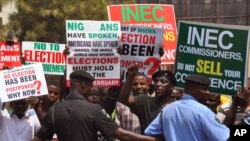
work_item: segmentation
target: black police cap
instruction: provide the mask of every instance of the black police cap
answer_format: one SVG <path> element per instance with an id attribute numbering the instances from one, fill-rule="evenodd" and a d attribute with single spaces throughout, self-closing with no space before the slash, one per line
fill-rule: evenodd
<path id="1" fill-rule="evenodd" d="M 203 75 L 197 74 L 192 74 L 185 78 L 186 81 L 192 82 L 203 85 L 210 85 L 210 79 L 207 77 Z"/>
<path id="2" fill-rule="evenodd" d="M 152 78 L 154 81 L 156 77 L 158 77 L 165 76 L 172 84 L 176 85 L 176 79 L 174 75 L 171 71 L 165 70 L 158 70 L 160 71 L 156 71 L 152 76 Z"/>
<path id="3" fill-rule="evenodd" d="M 70 78 L 82 80 L 87 80 L 94 81 L 95 79 L 91 74 L 85 71 L 75 71 L 70 74 Z"/>

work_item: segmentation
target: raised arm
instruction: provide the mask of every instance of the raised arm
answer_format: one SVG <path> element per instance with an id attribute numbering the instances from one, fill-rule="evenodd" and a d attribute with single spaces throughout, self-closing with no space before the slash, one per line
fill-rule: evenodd
<path id="1" fill-rule="evenodd" d="M 133 80 L 138 71 L 138 68 L 136 64 L 131 65 L 128 69 L 128 75 L 127 79 L 123 85 L 121 89 L 120 96 L 119 94 L 119 98 L 118 100 L 125 105 L 129 106 L 130 107 L 135 101 L 134 96 L 131 96 L 130 93 L 132 89 L 132 86 Z"/>
<path id="2" fill-rule="evenodd" d="M 40 101 L 39 97 L 31 96 L 26 99 L 30 104 L 30 108 L 34 109 L 40 122 L 41 122 L 44 116 L 45 116 L 45 112 L 43 111 L 42 111 L 40 103 Z"/>
<path id="3" fill-rule="evenodd" d="M 234 124 L 236 117 L 237 110 L 238 106 L 242 108 L 243 110 L 247 107 L 250 102 L 249 103 L 250 94 L 247 88 L 246 87 L 242 87 L 240 88 L 239 88 L 237 93 L 235 97 L 233 99 L 232 104 L 229 110 L 227 111 L 225 119 L 223 123 L 227 126 L 229 127 L 230 125 Z"/>

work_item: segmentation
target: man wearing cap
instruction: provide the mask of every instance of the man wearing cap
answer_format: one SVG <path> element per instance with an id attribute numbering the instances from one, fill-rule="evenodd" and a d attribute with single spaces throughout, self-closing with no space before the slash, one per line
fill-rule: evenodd
<path id="1" fill-rule="evenodd" d="M 145 135 L 164 135 L 165 140 L 172 141 L 226 141 L 229 137 L 229 129 L 223 124 L 218 121 L 214 112 L 206 106 L 202 104 L 205 96 L 208 92 L 210 81 L 208 78 L 202 75 L 192 74 L 185 79 L 186 80 L 184 88 L 184 96 L 179 100 L 165 107 L 162 111 L 153 122 L 149 125 L 145 131 Z"/>
<path id="2" fill-rule="evenodd" d="M 175 100 L 171 95 L 171 94 L 176 83 L 176 81 L 175 77 L 173 73 L 169 71 L 163 71 L 159 70 L 153 74 L 152 79 L 154 81 L 154 85 L 155 97 L 151 97 L 146 94 L 140 94 L 136 96 L 130 95 L 130 91 L 132 90 L 133 82 L 138 72 L 138 69 L 136 65 L 133 65 L 128 68 L 128 77 L 121 90 L 120 96 L 119 97 L 119 101 L 124 104 L 130 107 L 131 112 L 135 113 L 138 117 L 141 125 L 141 133 L 144 134 L 144 131 L 151 121 L 155 120 L 154 119 L 165 105 L 170 103 L 174 101 Z"/>
<path id="3" fill-rule="evenodd" d="M 95 104 L 87 101 L 87 97 L 88 97 L 91 91 L 92 83 L 94 79 L 89 73 L 82 71 L 75 71 L 70 74 L 70 92 L 68 96 L 65 101 L 58 103 L 49 110 L 43 121 L 42 127 L 38 132 L 37 136 L 33 141 L 51 140 L 54 133 L 56 133 L 59 141 L 97 141 L 97 131 L 99 131 L 104 135 L 108 137 L 113 136 L 119 139 L 124 140 L 154 141 L 156 138 L 145 136 L 139 135 L 119 128 L 117 124 L 111 120 L 105 110 L 101 108 L 100 104 Z"/>

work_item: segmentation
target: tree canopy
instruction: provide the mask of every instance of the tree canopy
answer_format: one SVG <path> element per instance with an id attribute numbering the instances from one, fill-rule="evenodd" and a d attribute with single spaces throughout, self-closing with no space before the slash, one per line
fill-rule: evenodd
<path id="1" fill-rule="evenodd" d="M 16 0 L 17 13 L 10 15 L 9 23 L 7 26 L 8 30 L 12 31 L 18 36 L 19 40 L 35 41 L 46 42 L 65 43 L 66 38 L 65 37 L 66 28 L 65 26 L 66 20 L 107 20 L 107 10 L 106 8 L 107 4 L 106 0 L 59 0 L 61 1 L 55 0 Z"/>

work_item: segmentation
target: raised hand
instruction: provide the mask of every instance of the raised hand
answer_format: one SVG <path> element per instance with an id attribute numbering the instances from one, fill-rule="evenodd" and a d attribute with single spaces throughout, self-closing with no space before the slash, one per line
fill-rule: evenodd
<path id="1" fill-rule="evenodd" d="M 40 100 L 39 97 L 31 96 L 26 99 L 30 104 L 32 108 L 37 108 L 39 104 Z"/>
<path id="2" fill-rule="evenodd" d="M 128 76 L 133 78 L 138 72 L 138 69 L 137 64 L 132 64 L 128 69 Z"/>
<path id="3" fill-rule="evenodd" d="M 63 49 L 63 54 L 66 56 L 70 54 L 69 48 L 66 44 L 64 51 Z"/>

